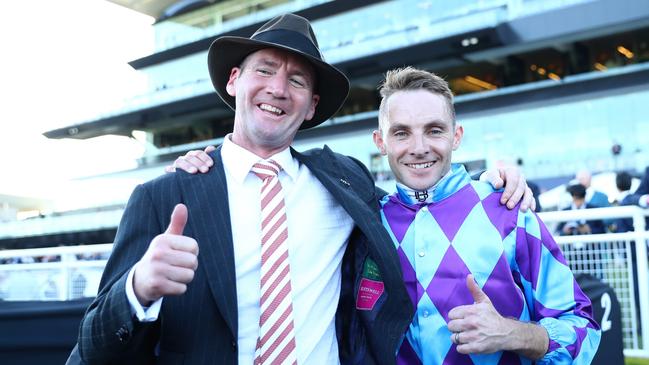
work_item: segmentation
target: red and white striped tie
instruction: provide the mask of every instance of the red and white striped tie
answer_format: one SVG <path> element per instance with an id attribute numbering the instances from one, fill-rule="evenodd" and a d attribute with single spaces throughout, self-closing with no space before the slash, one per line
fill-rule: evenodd
<path id="1" fill-rule="evenodd" d="M 288 232 L 286 218 L 284 198 L 278 174 L 282 170 L 281 166 L 271 159 L 254 164 L 252 171 L 263 181 L 261 189 L 261 215 L 262 219 L 261 228 L 261 276 L 260 287 L 261 291 L 260 304 L 259 337 L 257 341 L 254 365 L 274 364 L 297 364 L 291 290 L 290 269 L 288 254 Z"/>

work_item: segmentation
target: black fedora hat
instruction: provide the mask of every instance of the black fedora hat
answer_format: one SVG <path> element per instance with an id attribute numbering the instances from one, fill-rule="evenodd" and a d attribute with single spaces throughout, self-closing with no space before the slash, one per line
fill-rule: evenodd
<path id="1" fill-rule="evenodd" d="M 225 91 L 232 67 L 238 67 L 246 56 L 258 50 L 269 48 L 277 48 L 289 51 L 303 57 L 313 65 L 317 78 L 315 92 L 320 98 L 313 117 L 310 121 L 305 121 L 299 129 L 306 129 L 319 125 L 337 112 L 345 101 L 349 91 L 349 81 L 343 73 L 325 61 L 319 49 L 315 35 L 308 20 L 302 17 L 292 14 L 285 14 L 272 19 L 260 27 L 250 38 L 230 36 L 225 36 L 218 38 L 211 44 L 208 55 L 208 68 L 213 85 L 221 99 L 231 108 L 235 109 L 235 99 Z"/>

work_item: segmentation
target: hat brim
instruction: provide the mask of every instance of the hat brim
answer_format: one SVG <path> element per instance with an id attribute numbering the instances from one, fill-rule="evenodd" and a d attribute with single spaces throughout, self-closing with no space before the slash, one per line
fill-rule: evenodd
<path id="1" fill-rule="evenodd" d="M 300 129 L 307 129 L 317 126 L 331 117 L 340 109 L 349 94 L 349 81 L 343 73 L 334 67 L 312 56 L 295 49 L 274 43 L 254 40 L 242 37 L 226 36 L 217 39 L 211 44 L 208 54 L 208 66 L 211 80 L 218 95 L 230 108 L 235 109 L 235 98 L 227 93 L 226 86 L 233 67 L 239 67 L 246 56 L 258 50 L 269 48 L 279 48 L 293 53 L 305 58 L 313 65 L 317 79 L 315 94 L 319 95 L 319 101 L 312 119 L 303 121 Z"/>

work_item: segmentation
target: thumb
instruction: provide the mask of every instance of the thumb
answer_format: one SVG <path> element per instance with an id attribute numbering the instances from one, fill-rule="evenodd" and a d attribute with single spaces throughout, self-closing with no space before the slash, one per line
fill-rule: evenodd
<path id="1" fill-rule="evenodd" d="M 482 290 L 478 285 L 474 278 L 472 274 L 468 274 L 466 278 L 466 284 L 473 298 L 476 303 L 490 303 L 490 300 L 486 294 Z"/>
<path id="2" fill-rule="evenodd" d="M 165 233 L 168 234 L 178 235 L 182 235 L 185 226 L 187 222 L 188 216 L 188 212 L 186 206 L 183 204 L 177 204 L 174 209 L 171 215 L 171 219 L 168 227 Z"/>

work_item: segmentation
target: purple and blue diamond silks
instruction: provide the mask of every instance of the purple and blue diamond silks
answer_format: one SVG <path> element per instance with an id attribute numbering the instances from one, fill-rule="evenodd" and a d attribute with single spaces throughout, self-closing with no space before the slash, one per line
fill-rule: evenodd
<path id="1" fill-rule="evenodd" d="M 482 355 L 464 355 L 457 352 L 447 328 L 448 313 L 454 306 L 473 304 L 473 300 L 466 286 L 466 275 L 471 273 L 501 315 L 525 321 L 536 321 L 547 329 L 550 339 L 549 351 L 537 364 L 589 364 L 596 351 L 600 337 L 599 329 L 592 317 L 590 302 L 578 286 L 557 245 L 541 221 L 531 212 L 522 213 L 517 208 L 509 210 L 499 202 L 501 193 L 492 189 L 488 184 L 472 181 L 462 166 L 454 164 L 451 170 L 435 187 L 429 203 L 417 203 L 402 192 L 387 196 L 381 201 L 383 223 L 390 233 L 400 258 L 407 291 L 417 310 L 397 357 L 399 364 L 531 364 L 530 360 L 514 353 L 504 352 Z"/>

